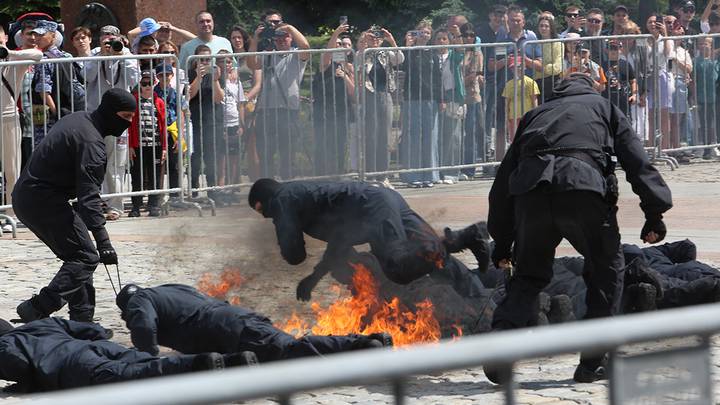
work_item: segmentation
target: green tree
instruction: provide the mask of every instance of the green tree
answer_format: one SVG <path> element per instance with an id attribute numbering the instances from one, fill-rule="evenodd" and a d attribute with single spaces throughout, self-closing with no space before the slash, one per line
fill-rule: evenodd
<path id="1" fill-rule="evenodd" d="M 19 16 L 28 12 L 45 12 L 57 19 L 60 17 L 60 0 L 25 0 L 19 1 L 5 0 L 0 2 L 0 21 L 6 28 L 8 23 L 13 21 Z"/>

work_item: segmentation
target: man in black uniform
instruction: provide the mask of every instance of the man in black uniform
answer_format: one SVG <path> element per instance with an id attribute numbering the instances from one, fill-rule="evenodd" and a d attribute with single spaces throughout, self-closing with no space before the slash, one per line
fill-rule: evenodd
<path id="1" fill-rule="evenodd" d="M 232 358 L 216 353 L 207 353 L 195 355 L 179 355 L 159 358 L 134 349 L 129 349 L 109 340 L 111 332 L 92 322 L 77 322 L 54 317 L 31 322 L 15 329 L 7 322 L 0 318 L 0 379 L 18 383 L 8 388 L 16 392 L 32 392 L 56 390 L 175 374 L 186 372 L 224 368 L 226 359 Z"/>
<path id="2" fill-rule="evenodd" d="M 377 258 L 384 273 L 391 281 L 401 284 L 406 284 L 428 274 L 436 279 L 450 282 L 462 297 L 480 296 L 483 289 L 482 283 L 463 263 L 451 256 L 447 248 L 429 224 L 410 208 L 400 194 L 395 191 L 363 182 L 334 182 L 300 181 L 282 183 L 266 178 L 256 181 L 250 190 L 249 205 L 266 218 L 273 218 L 282 255 L 289 264 L 296 265 L 301 263 L 307 258 L 303 233 L 328 243 L 327 249 L 311 275 L 300 281 L 297 290 L 297 299 L 309 300 L 312 291 L 322 277 L 329 272 L 340 282 L 350 286 L 353 273 L 348 263 L 358 256 L 353 246 L 369 243 L 373 255 Z M 480 266 L 487 265 L 489 253 L 486 241 L 479 237 L 469 247 L 476 256 Z M 450 250 L 454 252 L 461 249 L 456 247 Z"/>
<path id="3" fill-rule="evenodd" d="M 344 351 L 392 345 L 392 337 L 386 333 L 378 333 L 367 335 L 325 336 L 304 336 L 298 339 L 274 327 L 268 318 L 244 308 L 206 296 L 190 286 L 178 284 L 168 284 L 150 288 L 141 288 L 134 284 L 127 284 L 119 293 L 116 301 L 129 330 L 133 344 L 137 349 L 154 355 L 158 354 L 158 345 L 162 345 L 184 353 L 195 353 L 210 352 L 229 353 L 250 351 L 256 353 L 258 361 L 262 362 L 333 353 Z"/>
<path id="4" fill-rule="evenodd" d="M 100 261 L 105 264 L 118 264 L 117 256 L 105 227 L 105 218 L 101 208 L 100 189 L 106 169 L 106 154 L 104 136 L 119 136 L 129 127 L 136 108 L 135 98 L 128 92 L 120 89 L 111 89 L 104 94 L 98 109 L 92 112 L 77 112 L 59 120 L 34 152 L 30 160 L 22 172 L 13 191 L 13 206 L 18 218 L 62 260 L 63 264 L 51 282 L 36 295 L 20 304 L 17 309 L 20 318 L 26 322 L 46 317 L 59 309 L 68 301 L 71 320 L 92 321 L 95 303 L 95 291 L 92 284 L 92 275 Z M 97 251 L 88 234 L 88 230 L 92 232 L 97 246 Z M 77 197 L 76 210 L 67 202 Z"/>
<path id="5" fill-rule="evenodd" d="M 672 206 L 670 190 L 658 172 L 649 162 L 642 145 L 625 116 L 593 89 L 591 79 L 585 74 L 572 74 L 555 88 L 556 97 L 525 114 L 520 123 L 513 143 L 501 164 L 489 195 L 488 229 L 496 244 L 491 258 L 496 267 L 507 267 L 514 261 L 515 270 L 507 289 L 507 296 L 494 312 L 493 329 L 512 329 L 526 326 L 532 314 L 530 307 L 539 293 L 551 280 L 555 249 L 564 237 L 585 257 L 584 278 L 587 288 L 587 319 L 617 314 L 622 288 L 623 259 L 616 216 L 617 180 L 614 175 L 613 157 L 617 157 L 634 192 L 639 195 L 646 220 L 639 237 L 647 243 L 661 242 L 667 232 L 661 215 Z M 577 382 L 592 382 L 604 376 L 604 356 L 591 356 L 583 354 L 574 377 Z M 486 369 L 486 374 L 493 382 L 503 382 L 507 373 Z"/>

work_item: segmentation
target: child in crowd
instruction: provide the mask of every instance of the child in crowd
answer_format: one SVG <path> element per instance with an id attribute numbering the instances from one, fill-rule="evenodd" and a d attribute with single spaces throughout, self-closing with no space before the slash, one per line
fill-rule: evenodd
<path id="1" fill-rule="evenodd" d="M 608 83 L 602 95 L 607 98 L 623 112 L 629 120 L 631 118 L 630 109 L 630 105 L 636 102 L 637 94 L 637 83 L 634 70 L 631 64 L 628 63 L 626 59 L 619 57 L 623 47 L 623 42 L 616 40 L 611 40 L 608 44 L 608 54 L 607 58 L 603 60 L 603 70 L 607 77 Z"/>
<path id="2" fill-rule="evenodd" d="M 225 94 L 222 102 L 224 109 L 224 134 L 226 142 L 227 151 L 219 151 L 218 180 L 218 185 L 235 184 L 240 183 L 239 164 L 241 157 L 242 143 L 244 116 L 244 104 L 246 100 L 242 85 L 238 78 L 238 73 L 234 65 L 234 59 L 230 57 L 216 59 L 221 69 L 221 73 L 225 79 Z M 217 54 L 230 54 L 228 50 L 220 50 Z"/>
<path id="3" fill-rule="evenodd" d="M 155 71 L 157 75 L 158 82 L 155 88 L 155 93 L 165 102 L 167 132 L 168 134 L 168 168 L 169 188 L 175 188 L 179 187 L 179 170 L 178 145 L 182 143 L 182 153 L 187 152 L 187 146 L 184 137 L 179 137 L 179 133 L 184 128 L 182 124 L 182 113 L 178 121 L 177 108 L 177 92 L 173 86 L 174 78 L 174 69 L 172 65 L 168 63 L 162 63 L 155 67 Z M 177 194 L 170 194 L 174 197 Z"/>
<path id="4" fill-rule="evenodd" d="M 695 80 L 696 90 L 695 95 L 698 108 L 698 138 L 694 144 L 714 145 L 717 141 L 716 131 L 717 125 L 717 121 L 720 117 L 718 113 L 718 108 L 716 92 L 716 83 L 718 79 L 718 71 L 720 68 L 720 63 L 717 57 L 713 55 L 713 37 L 708 37 L 704 38 L 699 38 L 697 44 L 697 55 L 693 62 L 694 71 L 693 76 Z M 713 159 L 713 149 L 705 149 L 703 153 L 703 159 Z"/>
<path id="5" fill-rule="evenodd" d="M 167 139 L 165 103 L 155 92 L 156 76 L 154 71 L 147 70 L 142 72 L 140 83 L 134 94 L 138 103 L 138 109 L 129 128 L 129 155 L 131 166 L 132 190 L 137 191 L 162 188 L 163 178 L 163 164 L 167 156 Z M 148 196 L 148 204 L 149 216 L 160 216 L 159 204 L 161 196 L 157 194 Z M 143 196 L 132 196 L 132 208 L 129 214 L 130 217 L 139 217 Z"/>
<path id="6" fill-rule="evenodd" d="M 575 47 L 575 51 L 571 58 L 571 65 L 564 71 L 565 75 L 576 72 L 587 73 L 593 81 L 593 88 L 600 93 L 604 92 L 607 84 L 607 78 L 604 69 L 597 63 L 591 59 L 591 53 L 586 44 L 581 42 Z"/>
<path id="7" fill-rule="evenodd" d="M 514 77 L 506 83 L 502 95 L 505 99 L 505 104 L 510 142 L 514 141 L 515 132 L 519 121 L 526 112 L 538 106 L 538 97 L 540 93 L 539 87 L 535 81 L 524 73 L 524 65 L 522 56 L 517 58 L 513 58 L 509 61 L 508 68 L 512 70 Z"/>

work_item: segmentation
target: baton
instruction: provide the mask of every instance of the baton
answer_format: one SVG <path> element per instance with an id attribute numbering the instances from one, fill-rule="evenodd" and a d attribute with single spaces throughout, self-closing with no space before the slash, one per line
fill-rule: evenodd
<path id="1" fill-rule="evenodd" d="M 104 264 L 105 269 L 114 292 L 117 297 L 118 293 L 117 289 L 116 289 L 108 268 L 106 264 Z M 119 265 L 116 264 L 116 268 L 118 283 L 118 287 L 119 289 L 122 285 L 120 280 Z"/>

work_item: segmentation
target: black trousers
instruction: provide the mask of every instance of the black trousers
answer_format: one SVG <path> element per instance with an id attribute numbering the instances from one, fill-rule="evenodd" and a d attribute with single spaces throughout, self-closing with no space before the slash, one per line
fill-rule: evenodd
<path id="1" fill-rule="evenodd" d="M 224 133 L 222 122 L 214 122 L 211 117 L 201 119 L 193 115 L 192 117 L 193 131 L 193 152 L 191 158 L 191 166 L 192 188 L 199 188 L 199 178 L 202 172 L 206 175 L 207 186 L 217 186 L 216 177 L 218 161 L 216 156 L 225 150 Z"/>
<path id="2" fill-rule="evenodd" d="M 91 321 L 94 314 L 95 300 L 95 290 L 93 286 L 93 273 L 99 263 L 99 256 L 85 224 L 63 196 L 50 196 L 28 191 L 14 193 L 13 208 L 17 216 L 39 239 L 43 241 L 63 263 L 56 275 L 46 287 L 42 288 L 37 298 L 39 310 L 49 315 L 69 303 L 70 320 Z"/>
<path id="3" fill-rule="evenodd" d="M 310 356 L 316 356 L 352 350 L 356 341 L 360 339 L 361 335 L 332 336 L 323 336 L 309 335 L 298 339 L 274 327 L 269 319 L 259 316 L 254 316 L 243 320 L 243 327 L 234 328 L 238 331 L 237 340 L 237 352 L 249 350 L 255 352 L 260 362 L 264 362 Z"/>
<path id="4" fill-rule="evenodd" d="M 336 175 L 345 173 L 349 118 L 346 112 L 340 111 L 340 107 L 335 108 L 321 104 L 315 107 L 313 119 L 314 130 L 314 159 L 315 175 Z"/>
<path id="5" fill-rule="evenodd" d="M 291 179 L 295 174 L 293 168 L 294 145 L 298 142 L 299 132 L 299 111 L 283 108 L 264 108 L 257 111 L 255 120 L 256 130 L 256 147 L 260 162 L 260 173 L 262 177 L 272 177 L 279 174 L 282 179 Z M 275 160 L 277 155 L 277 164 Z"/>
<path id="6" fill-rule="evenodd" d="M 177 142 L 173 141 L 172 137 L 170 135 L 168 138 L 168 172 L 169 188 L 178 188 L 180 183 L 179 181 L 180 165 L 180 161 L 177 150 L 173 149 Z M 170 196 L 173 197 L 179 197 L 179 193 L 171 193 Z M 180 145 L 177 146 L 180 148 Z"/>
<path id="7" fill-rule="evenodd" d="M 132 182 L 132 191 L 151 190 L 162 189 L 163 175 L 163 166 L 161 162 L 162 151 L 161 147 L 144 146 L 137 149 L 135 159 L 131 161 L 131 166 L 130 170 Z M 148 196 L 148 207 L 158 207 L 162 195 L 158 194 Z M 133 209 L 139 209 L 142 204 L 143 196 L 131 196 Z"/>
<path id="8" fill-rule="evenodd" d="M 587 311 L 585 318 L 593 318 L 610 316 L 618 313 L 622 293 L 624 261 L 620 244 L 620 237 L 616 217 L 617 207 L 610 207 L 599 194 L 588 191 L 572 191 L 557 193 L 546 192 L 543 186 L 515 198 L 515 222 L 516 234 L 514 250 L 515 271 L 508 285 L 506 297 L 494 312 L 493 326 L 507 329 L 527 326 L 532 316 L 532 308 L 537 296 L 550 281 L 553 275 L 552 269 L 556 248 L 564 237 L 585 258 L 583 276 L 587 289 L 586 299 Z"/>
<path id="9" fill-rule="evenodd" d="M 163 357 L 156 357 L 141 351 L 125 348 L 113 342 L 107 341 L 99 341 L 92 344 L 88 349 L 75 356 L 67 368 L 73 371 L 74 377 L 65 379 L 66 383 L 62 388 L 71 388 L 90 385 L 134 380 L 167 375 L 177 374 L 192 371 L 192 362 L 197 355 L 179 355 Z"/>

